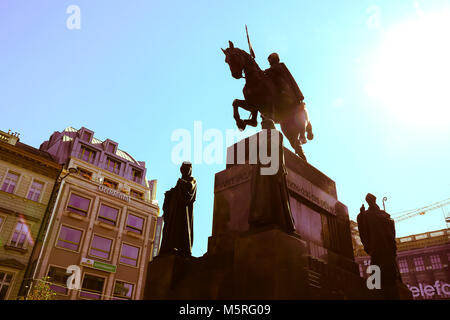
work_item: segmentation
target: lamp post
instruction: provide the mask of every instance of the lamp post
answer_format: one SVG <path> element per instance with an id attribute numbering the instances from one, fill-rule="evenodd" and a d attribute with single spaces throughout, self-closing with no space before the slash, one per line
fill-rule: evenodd
<path id="1" fill-rule="evenodd" d="M 385 204 L 385 202 L 389 199 L 386 197 L 387 196 L 383 197 L 382 202 L 383 200 L 383 210 L 386 211 Z"/>
<path id="2" fill-rule="evenodd" d="M 76 168 L 72 167 L 68 169 L 68 173 L 62 177 L 60 179 L 59 177 L 59 182 L 62 182 L 68 175 L 73 174 L 75 174 L 79 171 Z"/>

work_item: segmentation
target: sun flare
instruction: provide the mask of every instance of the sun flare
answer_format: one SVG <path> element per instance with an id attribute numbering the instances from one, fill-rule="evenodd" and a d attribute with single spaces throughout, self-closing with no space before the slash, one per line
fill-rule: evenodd
<path id="1" fill-rule="evenodd" d="M 450 37 L 450 9 L 438 13 L 422 16 L 412 21 L 407 22 L 387 32 L 370 71 L 370 79 L 366 89 L 368 94 L 377 99 L 381 107 L 388 108 L 390 113 L 404 122 L 432 126 L 450 124 Z"/>

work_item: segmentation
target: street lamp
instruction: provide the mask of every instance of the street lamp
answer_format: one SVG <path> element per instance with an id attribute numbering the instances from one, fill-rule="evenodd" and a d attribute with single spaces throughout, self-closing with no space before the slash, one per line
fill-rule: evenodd
<path id="1" fill-rule="evenodd" d="M 59 181 L 61 182 L 63 180 L 69 175 L 72 174 L 76 174 L 78 171 L 78 169 L 73 167 L 69 167 L 71 168 L 68 168 L 68 173 L 61 178 L 60 179 Z"/>

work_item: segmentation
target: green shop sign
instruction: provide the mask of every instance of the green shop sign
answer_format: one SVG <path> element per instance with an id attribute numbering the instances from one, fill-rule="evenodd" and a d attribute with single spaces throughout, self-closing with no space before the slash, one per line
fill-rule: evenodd
<path id="1" fill-rule="evenodd" d="M 96 261 L 92 259 L 82 258 L 81 263 L 82 266 L 90 267 L 91 268 L 104 271 L 106 272 L 115 273 L 118 266 L 105 263 L 98 261 Z"/>

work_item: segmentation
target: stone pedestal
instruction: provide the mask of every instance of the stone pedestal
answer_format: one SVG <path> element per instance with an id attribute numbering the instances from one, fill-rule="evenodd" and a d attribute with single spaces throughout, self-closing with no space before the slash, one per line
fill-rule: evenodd
<path id="1" fill-rule="evenodd" d="M 213 226 L 207 253 L 201 258 L 185 258 L 174 255 L 159 257 L 149 264 L 145 299 L 338 299 L 379 299 L 379 293 L 367 289 L 365 280 L 360 277 L 358 265 L 354 261 L 349 219 L 347 207 L 338 201 L 335 182 L 282 146 L 282 135 L 274 129 L 271 134 L 277 134 L 281 143 L 270 146 L 267 155 L 278 153 L 280 168 L 285 168 L 286 175 L 283 182 L 287 189 L 286 196 L 287 208 L 291 213 L 295 229 L 290 232 L 276 224 L 256 226 L 249 223 L 249 217 L 253 214 L 255 197 L 251 194 L 255 190 L 255 175 L 262 166 L 271 166 L 260 155 L 261 141 L 265 139 L 265 131 L 227 148 L 227 169 L 215 175 Z M 269 199 L 284 200 L 267 193 Z"/>
<path id="2" fill-rule="evenodd" d="M 280 166 L 284 164 L 287 171 L 286 181 L 289 192 L 289 203 L 295 226 L 295 232 L 305 241 L 308 252 L 312 257 L 328 264 L 336 265 L 356 274 L 359 274 L 359 269 L 354 260 L 347 206 L 338 201 L 335 182 L 315 168 L 299 158 L 280 143 L 279 150 L 274 151 L 280 154 Z M 259 158 L 251 155 L 252 147 L 252 141 L 260 141 L 254 137 L 250 137 L 228 148 L 227 153 L 227 169 L 216 174 L 214 196 L 214 209 L 212 239 L 221 234 L 245 232 L 249 229 L 248 221 L 252 205 L 252 177 L 255 173 L 254 167 Z M 283 137 L 280 133 L 280 142 Z"/>
<path id="3" fill-rule="evenodd" d="M 233 269 L 234 273 L 233 280 L 234 294 L 234 298 L 239 299 L 307 299 L 309 291 L 308 266 L 308 255 L 305 241 L 294 235 L 290 235 L 277 229 L 272 229 L 265 231 L 259 232 L 240 237 L 237 240 L 235 245 Z"/>
<path id="4" fill-rule="evenodd" d="M 144 293 L 144 299 L 148 300 L 159 299 L 171 299 L 172 297 L 173 286 L 175 286 L 180 276 L 184 269 L 183 267 L 186 261 L 186 259 L 175 254 L 171 254 L 164 256 L 159 256 L 149 263 L 149 266 L 147 270 L 147 283 L 151 283 L 151 285 L 146 285 Z"/>

